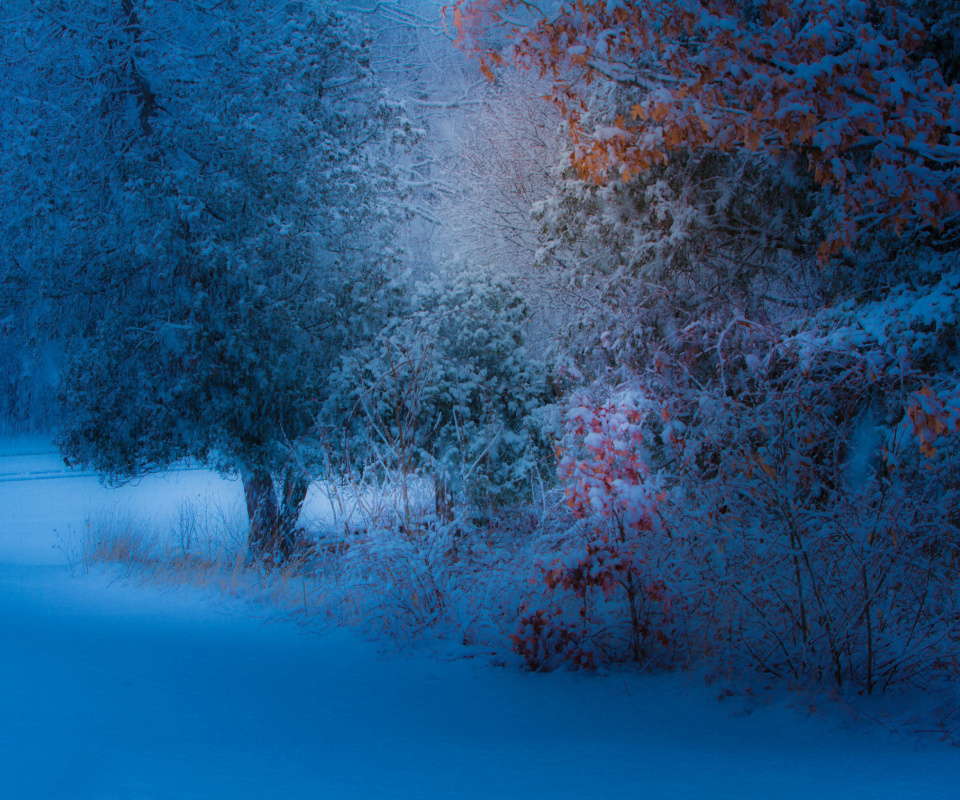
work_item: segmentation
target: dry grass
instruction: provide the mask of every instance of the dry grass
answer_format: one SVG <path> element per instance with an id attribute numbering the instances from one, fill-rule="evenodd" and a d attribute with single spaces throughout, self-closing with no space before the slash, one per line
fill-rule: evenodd
<path id="1" fill-rule="evenodd" d="M 71 567 L 87 572 L 94 566 L 104 564 L 121 565 L 129 572 L 151 570 L 158 561 L 158 543 L 149 523 L 130 514 L 113 511 L 98 513 L 86 521 L 84 529 L 69 549 L 69 560 Z"/>
<path id="2" fill-rule="evenodd" d="M 517 575 L 525 576 L 530 555 L 525 549 L 535 527 L 527 518 L 521 535 L 516 514 L 488 522 L 481 530 L 462 517 L 451 523 L 439 522 L 432 514 L 432 496 L 418 505 L 415 514 L 401 512 L 393 493 L 345 491 L 358 507 L 332 525 L 324 520 L 324 535 L 307 533 L 301 554 L 280 567 L 251 563 L 246 556 L 247 519 L 244 507 L 223 508 L 211 500 L 184 501 L 172 519 L 164 524 L 119 513 L 93 516 L 70 551 L 75 568 L 87 572 L 95 565 L 115 566 L 123 577 L 174 587 L 193 587 L 224 597 L 242 599 L 257 616 L 291 619 L 315 629 L 333 625 L 361 628 L 375 638 L 403 649 L 424 638 L 457 637 L 470 644 L 509 649 L 509 639 L 526 584 Z"/>
<path id="3" fill-rule="evenodd" d="M 308 621 L 323 624 L 332 617 L 331 595 L 325 567 L 337 554 L 322 550 L 283 566 L 269 568 L 249 562 L 247 557 L 245 516 L 232 509 L 225 509 L 212 502 L 184 501 L 174 520 L 165 526 L 127 512 L 116 511 L 93 514 L 86 522 L 83 530 L 64 546 L 72 572 L 86 573 L 95 567 L 104 565 L 118 569 L 122 576 L 173 587 L 190 586 L 228 597 L 242 598 L 258 614 L 292 617 L 299 622 Z"/>

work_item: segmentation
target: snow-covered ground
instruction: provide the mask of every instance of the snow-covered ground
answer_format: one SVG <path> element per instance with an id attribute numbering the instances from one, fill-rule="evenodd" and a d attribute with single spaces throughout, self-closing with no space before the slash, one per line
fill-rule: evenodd
<path id="1" fill-rule="evenodd" d="M 93 477 L 64 472 L 49 445 L 36 439 L 0 442 L 0 798 L 79 798 L 128 800 L 143 798 L 526 798 L 844 798 L 960 798 L 960 748 L 866 726 L 834 709 L 812 715 L 801 698 L 752 701 L 739 695 L 720 702 L 718 689 L 689 677 L 556 672 L 544 675 L 493 667 L 482 659 L 387 654 L 347 630 L 306 631 L 289 622 L 258 619 L 241 602 L 186 589 L 174 590 L 118 579 L 116 572 L 71 573 L 63 545 L 79 534 L 87 517 L 117 509 L 173 520 L 183 499 L 240 508 L 239 485 L 202 471 L 185 471 L 114 490 L 103 489 Z"/>

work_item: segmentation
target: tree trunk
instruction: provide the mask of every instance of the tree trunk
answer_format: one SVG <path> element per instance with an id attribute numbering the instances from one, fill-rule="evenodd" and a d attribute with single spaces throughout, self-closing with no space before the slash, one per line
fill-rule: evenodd
<path id="1" fill-rule="evenodd" d="M 276 548 L 276 537 L 278 517 L 278 511 L 273 479 L 269 471 L 257 468 L 252 470 L 243 469 L 241 473 L 249 521 L 248 542 L 248 558 L 252 561 L 261 561 L 273 555 Z"/>
<path id="2" fill-rule="evenodd" d="M 152 91 L 149 82 L 138 67 L 137 60 L 140 56 L 139 47 L 142 35 L 141 23 L 133 0 L 123 0 L 122 5 L 126 29 L 132 38 L 133 47 L 129 61 L 129 66 L 134 84 L 134 92 L 140 112 L 139 116 L 142 130 L 148 137 L 152 132 L 151 118 L 158 112 L 158 100 L 156 94 Z"/>
<path id="3" fill-rule="evenodd" d="M 440 474 L 435 474 L 434 478 L 435 494 L 435 512 L 438 522 L 445 523 L 450 523 L 453 519 L 453 504 L 446 477 Z"/>
<path id="4" fill-rule="evenodd" d="M 310 482 L 304 474 L 296 470 L 288 469 L 284 475 L 282 490 L 282 500 L 278 516 L 278 543 L 285 558 L 289 558 L 296 549 L 296 535 L 297 525 Z"/>
<path id="5" fill-rule="evenodd" d="M 284 475 L 280 503 L 278 504 L 273 477 L 268 470 L 260 468 L 242 470 L 243 485 L 250 526 L 248 536 L 248 558 L 252 561 L 267 561 L 279 563 L 290 558 L 296 547 L 296 530 L 301 510 L 309 485 L 309 480 L 301 473 L 295 470 L 287 470 Z"/>

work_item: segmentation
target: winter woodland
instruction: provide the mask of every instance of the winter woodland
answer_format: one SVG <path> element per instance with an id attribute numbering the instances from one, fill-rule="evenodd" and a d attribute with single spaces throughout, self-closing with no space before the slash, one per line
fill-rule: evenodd
<path id="1" fill-rule="evenodd" d="M 636 665 L 653 670 L 704 667 L 718 674 L 758 675 L 794 686 L 878 694 L 902 687 L 957 694 L 960 632 L 960 3 L 928 0 L 600 0 L 596 2 L 260 0 L 4 0 L 0 9 L 0 364 L 0 410 L 5 431 L 49 431 L 67 462 L 119 483 L 190 461 L 241 479 L 248 516 L 240 568 L 267 584 L 295 574 L 336 615 L 403 642 L 430 635 L 479 646 L 532 670 Z M 309 492 L 325 492 L 339 515 L 318 527 L 300 517 Z M 177 561 L 183 570 L 212 568 L 187 547 Z"/>

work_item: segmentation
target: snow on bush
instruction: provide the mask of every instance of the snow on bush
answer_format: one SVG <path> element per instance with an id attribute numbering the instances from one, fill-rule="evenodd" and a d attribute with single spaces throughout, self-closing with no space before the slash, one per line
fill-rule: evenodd
<path id="1" fill-rule="evenodd" d="M 675 488 L 661 514 L 667 530 L 699 538 L 706 556 L 701 579 L 716 596 L 710 609 L 714 639 L 704 643 L 722 663 L 754 666 L 794 681 L 851 685 L 868 692 L 905 682 L 927 683 L 956 669 L 958 652 L 956 578 L 958 496 L 956 478 L 956 383 L 949 376 L 958 301 L 953 273 L 944 272 L 941 279 L 897 287 L 876 303 L 842 306 L 790 325 L 761 324 L 739 317 L 701 321 L 682 331 L 673 351 L 659 353 L 658 390 L 666 421 L 661 431 L 663 475 Z"/>
<path id="2" fill-rule="evenodd" d="M 956 477 L 960 392 L 951 368 L 960 302 L 957 272 L 935 263 L 873 303 L 843 304 L 794 321 L 760 323 L 735 312 L 714 314 L 689 324 L 654 352 L 655 370 L 639 374 L 626 371 L 628 389 L 594 386 L 594 397 L 582 392 L 571 398 L 559 466 L 565 497 L 575 524 L 540 541 L 534 590 L 524 602 L 513 645 L 531 667 L 586 666 L 627 658 L 653 664 L 690 659 L 739 670 L 751 668 L 798 683 L 849 686 L 868 693 L 903 684 L 930 685 L 957 672 L 960 611 L 956 589 L 959 497 Z"/>
<path id="3" fill-rule="evenodd" d="M 655 545 L 660 532 L 653 524 L 658 500 L 645 458 L 643 424 L 648 405 L 640 394 L 627 391 L 597 402 L 584 393 L 574 395 L 568 406 L 563 447 L 559 449 L 559 468 L 564 494 L 575 524 L 556 538 L 537 562 L 539 590 L 523 603 L 519 626 L 511 638 L 513 647 L 532 669 L 548 668 L 562 662 L 578 667 L 594 667 L 600 662 L 628 657 L 636 661 L 648 658 L 650 649 L 671 645 L 669 585 L 665 582 L 663 555 Z"/>
<path id="4" fill-rule="evenodd" d="M 371 470 L 395 475 L 404 495 L 404 524 L 411 529 L 409 483 L 425 479 L 436 485 L 436 513 L 449 521 L 453 500 L 468 502 L 475 516 L 489 516 L 496 509 L 534 495 L 541 479 L 541 465 L 550 455 L 540 415 L 552 397 L 545 365 L 525 349 L 525 330 L 530 311 L 524 299 L 507 280 L 476 274 L 413 286 L 408 307 L 394 317 L 367 347 L 343 358 L 330 383 L 336 387 L 323 418 L 342 424 L 331 466 L 360 475 Z"/>

